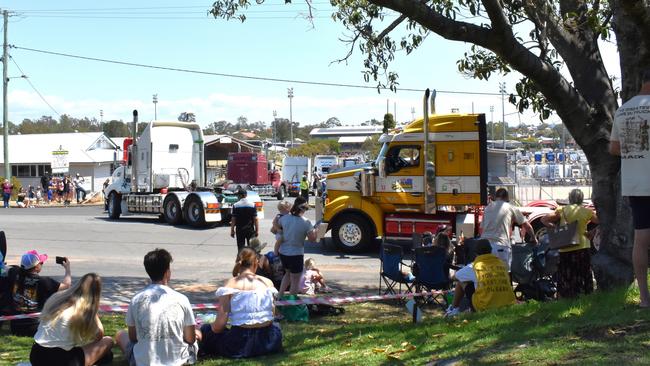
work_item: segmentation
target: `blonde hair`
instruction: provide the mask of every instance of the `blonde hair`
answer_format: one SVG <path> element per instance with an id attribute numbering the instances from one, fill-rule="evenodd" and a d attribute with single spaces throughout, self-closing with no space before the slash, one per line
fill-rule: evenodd
<path id="1" fill-rule="evenodd" d="M 96 319 L 98 313 L 101 294 L 101 277 L 95 273 L 88 273 L 70 288 L 54 294 L 46 301 L 40 317 L 42 322 L 46 322 L 57 323 L 63 312 L 72 307 L 73 313 L 69 322 L 69 329 L 75 344 L 82 345 L 94 339 L 97 335 L 99 330 Z"/>
<path id="2" fill-rule="evenodd" d="M 279 202 L 277 206 L 278 210 L 282 210 L 287 211 L 291 210 L 292 204 L 285 200 L 283 200 Z"/>
<path id="3" fill-rule="evenodd" d="M 309 258 L 305 260 L 304 265 L 305 269 L 310 270 L 314 268 L 315 264 L 315 260 L 313 258 Z"/>

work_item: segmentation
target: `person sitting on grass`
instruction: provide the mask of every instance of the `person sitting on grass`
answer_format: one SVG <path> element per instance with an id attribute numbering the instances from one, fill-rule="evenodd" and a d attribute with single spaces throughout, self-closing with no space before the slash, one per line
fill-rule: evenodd
<path id="1" fill-rule="evenodd" d="M 168 286 L 171 278 L 171 268 L 172 256 L 167 250 L 157 248 L 144 256 L 144 267 L 151 280 L 151 284 L 134 296 L 129 305 L 126 316 L 126 324 L 128 329 L 119 331 L 115 337 L 118 344 L 130 366 L 176 366 L 192 364 L 196 361 L 197 349 L 195 326 L 196 322 L 189 300 L 186 296 L 175 291 Z"/>
<path id="2" fill-rule="evenodd" d="M 488 240 L 480 240 L 476 247 L 476 252 L 477 256 L 474 262 L 460 269 L 454 274 L 453 279 L 457 281 L 455 289 L 453 302 L 447 310 L 445 316 L 448 317 L 454 316 L 460 313 L 460 308 L 463 298 L 467 299 L 469 303 L 469 307 L 474 311 L 481 311 L 511 305 L 516 303 L 515 297 L 510 280 L 506 264 L 496 256 L 492 254 L 492 247 Z"/>
<path id="3" fill-rule="evenodd" d="M 325 284 L 324 278 L 319 269 L 315 267 L 315 262 L 313 258 L 308 258 L 304 264 L 304 270 L 303 275 L 301 281 L 301 293 L 309 295 L 313 295 L 318 292 L 326 293 L 331 292 L 330 288 Z"/>
<path id="4" fill-rule="evenodd" d="M 200 351 L 207 356 L 221 356 L 233 358 L 245 358 L 259 356 L 279 352 L 282 348 L 282 334 L 279 326 L 273 322 L 274 316 L 274 296 L 278 293 L 270 279 L 255 274 L 258 266 L 257 252 L 250 248 L 244 248 L 239 253 L 236 264 L 233 269 L 233 278 L 227 281 L 224 287 L 219 288 L 215 294 L 219 301 L 220 306 L 216 320 L 210 324 L 204 324 L 197 333 Z M 230 323 L 230 327 L 225 326 Z"/>
<path id="5" fill-rule="evenodd" d="M 55 294 L 46 302 L 40 317 L 40 322 L 30 354 L 30 361 L 33 366 L 43 366 L 55 364 L 61 366 L 87 366 L 106 363 L 112 361 L 112 354 L 111 349 L 114 343 L 112 337 L 104 336 L 104 329 L 98 314 L 101 295 L 101 279 L 96 273 L 90 273 L 85 275 L 71 288 Z"/>
<path id="6" fill-rule="evenodd" d="M 29 314 L 41 311 L 46 301 L 55 293 L 68 289 L 71 285 L 71 279 L 70 262 L 66 257 L 61 264 L 65 270 L 64 280 L 61 283 L 51 278 L 39 275 L 45 262 L 49 257 L 45 254 L 40 254 L 35 250 L 30 250 L 21 257 L 21 262 L 20 267 L 15 266 L 10 268 L 7 277 L 8 283 L 10 314 Z M 29 337 L 33 337 L 38 328 L 38 319 L 32 318 L 26 319 L 18 319 L 10 321 L 10 327 L 12 335 Z"/>

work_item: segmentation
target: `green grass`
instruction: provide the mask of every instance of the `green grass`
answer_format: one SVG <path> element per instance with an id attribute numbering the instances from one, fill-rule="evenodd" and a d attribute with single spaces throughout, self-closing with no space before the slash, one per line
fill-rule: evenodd
<path id="1" fill-rule="evenodd" d="M 286 365 L 420 365 L 439 360 L 456 359 L 461 365 L 650 365 L 650 310 L 640 310 L 635 305 L 638 301 L 637 290 L 621 290 L 599 293 L 572 301 L 561 301 L 545 303 L 532 302 L 494 311 L 460 316 L 453 319 L 443 319 L 437 310 L 426 310 L 423 323 L 412 325 L 410 316 L 402 306 L 379 303 L 371 303 L 347 306 L 345 315 L 313 319 L 308 323 L 282 323 L 285 351 L 280 354 L 237 363 L 247 365 L 281 364 Z M 10 365 L 27 360 L 32 339 L 7 336 L 7 325 L 0 332 L 0 365 Z M 108 335 L 125 326 L 122 314 L 102 317 Z M 218 358 L 199 362 L 201 366 L 233 364 L 232 360 Z M 126 365 L 119 350 L 115 348 L 115 365 Z"/>

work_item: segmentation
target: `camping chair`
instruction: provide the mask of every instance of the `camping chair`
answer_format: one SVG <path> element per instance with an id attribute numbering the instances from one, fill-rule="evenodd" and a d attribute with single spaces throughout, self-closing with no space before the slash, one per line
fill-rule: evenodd
<path id="1" fill-rule="evenodd" d="M 403 262 L 403 248 L 398 245 L 383 242 L 381 246 L 380 258 L 381 264 L 380 269 L 379 294 L 392 294 L 401 293 L 402 285 L 406 287 L 407 292 L 412 292 L 412 280 L 405 277 L 402 272 L 402 267 L 411 267 Z M 382 281 L 385 284 L 386 288 L 382 293 Z"/>
<path id="2" fill-rule="evenodd" d="M 449 290 L 451 285 L 449 270 L 448 256 L 446 251 L 440 247 L 432 246 L 434 247 L 421 247 L 415 249 L 415 261 L 414 265 L 415 287 L 417 292 L 437 290 Z M 427 296 L 422 302 L 431 302 L 446 308 L 446 297 L 442 294 Z"/>

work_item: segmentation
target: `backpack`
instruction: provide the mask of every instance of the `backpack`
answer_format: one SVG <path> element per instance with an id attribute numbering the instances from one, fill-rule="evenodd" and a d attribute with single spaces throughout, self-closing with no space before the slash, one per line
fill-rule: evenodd
<path id="1" fill-rule="evenodd" d="M 279 256 L 277 256 L 271 251 L 265 255 L 268 259 L 271 272 L 270 277 L 272 281 L 276 286 L 278 289 L 284 275 L 284 270 Z"/>

